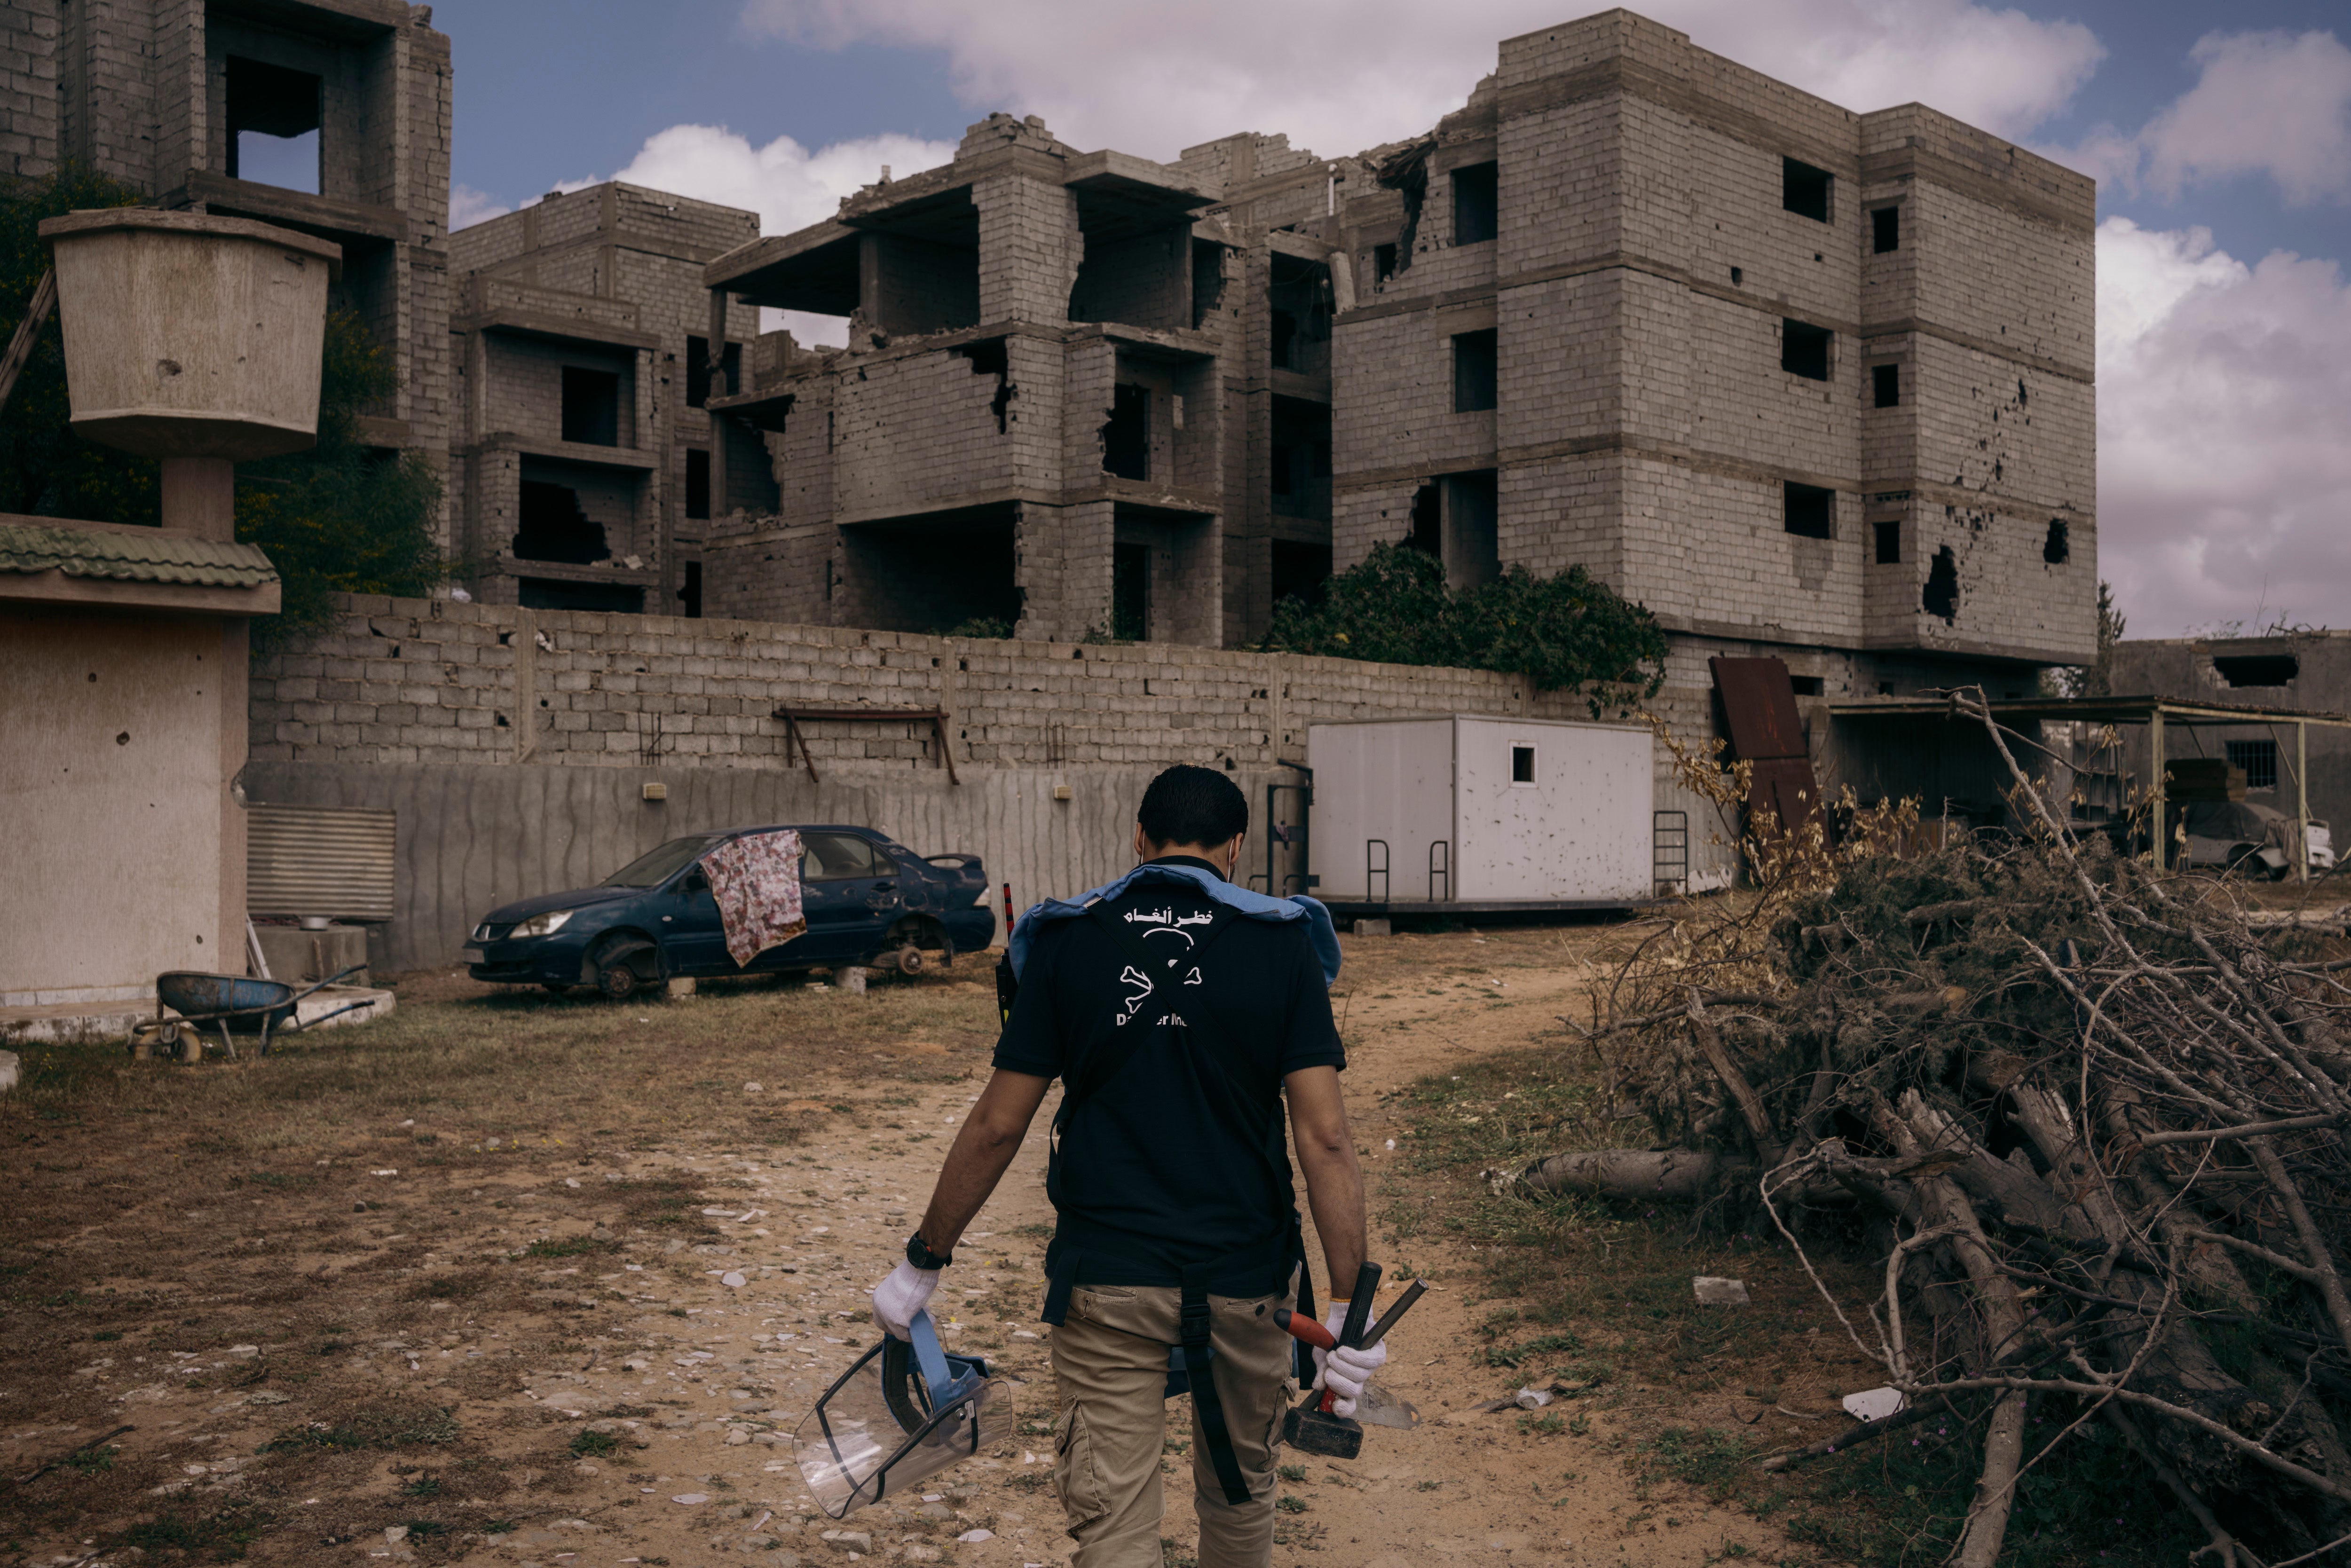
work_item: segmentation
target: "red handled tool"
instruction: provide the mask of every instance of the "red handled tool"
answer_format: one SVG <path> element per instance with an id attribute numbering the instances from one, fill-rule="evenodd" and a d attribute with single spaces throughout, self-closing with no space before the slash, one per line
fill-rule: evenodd
<path id="1" fill-rule="evenodd" d="M 1276 1309 L 1276 1323 L 1297 1339 L 1324 1350 L 1374 1345 L 1426 1289 L 1416 1280 L 1374 1327 L 1369 1325 L 1372 1301 L 1381 1272 L 1379 1264 L 1363 1264 L 1339 1335 L 1334 1338 L 1324 1325 L 1286 1309 Z M 1331 1413 L 1336 1392 L 1326 1388 L 1284 1414 L 1283 1441 L 1301 1452 L 1351 1460 L 1360 1454 L 1364 1428 L 1357 1420 Z"/>

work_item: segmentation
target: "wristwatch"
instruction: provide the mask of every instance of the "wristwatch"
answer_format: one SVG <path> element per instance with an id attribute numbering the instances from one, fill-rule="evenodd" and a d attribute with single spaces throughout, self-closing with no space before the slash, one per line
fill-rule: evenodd
<path id="1" fill-rule="evenodd" d="M 944 1254 L 933 1252 L 918 1231 L 908 1238 L 905 1252 L 906 1260 L 914 1267 L 922 1270 L 937 1270 L 950 1265 L 953 1261 L 952 1251 Z"/>

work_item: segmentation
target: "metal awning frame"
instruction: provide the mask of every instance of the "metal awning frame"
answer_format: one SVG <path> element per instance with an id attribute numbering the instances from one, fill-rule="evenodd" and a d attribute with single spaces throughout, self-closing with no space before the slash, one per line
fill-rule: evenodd
<path id="1" fill-rule="evenodd" d="M 2275 741 L 2280 725 L 2292 725 L 2294 734 L 2296 875 L 2307 882 L 2308 849 L 2307 727 L 2351 728 L 2351 714 L 2228 705 L 2149 695 L 2131 696 L 1980 700 L 1994 720 L 2080 722 L 2110 726 L 2142 725 L 2147 727 L 2152 753 L 2150 803 L 2156 823 L 2162 824 L 2167 799 L 2166 728 L 2265 727 Z M 1835 703 L 1828 706 L 1832 718 L 1963 716 L 1957 693 L 1952 696 Z M 2168 848 L 2159 827 L 2152 848 L 2157 870 L 2164 870 Z"/>

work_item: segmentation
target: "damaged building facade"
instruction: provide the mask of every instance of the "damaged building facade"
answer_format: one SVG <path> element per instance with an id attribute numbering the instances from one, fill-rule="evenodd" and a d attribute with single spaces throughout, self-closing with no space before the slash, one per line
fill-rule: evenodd
<path id="1" fill-rule="evenodd" d="M 451 433 L 448 207 L 453 91 L 450 39 L 431 26 L 432 6 L 384 0 L 0 0 L 0 175 L 40 179 L 66 163 L 90 169 L 144 192 L 162 207 L 253 219 L 336 242 L 344 258 L 329 307 L 350 308 L 366 323 L 400 380 L 397 392 L 360 422 L 362 438 L 384 449 L 412 449 L 445 462 Z"/>
<path id="2" fill-rule="evenodd" d="M 1067 148 L 1039 121 L 998 115 L 972 128 L 950 165 L 862 190 L 831 221 L 718 257 L 705 276 L 720 298 L 848 318 L 849 348 L 811 351 L 772 332 L 711 406 L 773 457 L 775 510 L 724 497 L 705 550 L 712 613 L 914 631 L 1002 624 L 1023 635 L 1245 645 L 1263 636 L 1275 601 L 1390 542 L 1431 550 L 1460 587 L 1520 565 L 1544 576 L 1581 564 L 1656 613 L 1674 636 L 1669 706 L 1703 701 L 1709 653 L 1781 655 L 1803 697 L 1846 700 L 1978 683 L 2000 696 L 2094 652 L 2095 570 L 2093 182 L 1917 104 L 1856 115 L 1692 46 L 1686 36 L 1620 10 L 1504 41 L 1496 72 L 1426 137 L 1331 162 L 1249 133 L 1188 149 L 1172 164 Z M 1856 786 L 1901 787 L 1870 763 L 1842 766 L 1822 706 L 1815 751 Z"/>

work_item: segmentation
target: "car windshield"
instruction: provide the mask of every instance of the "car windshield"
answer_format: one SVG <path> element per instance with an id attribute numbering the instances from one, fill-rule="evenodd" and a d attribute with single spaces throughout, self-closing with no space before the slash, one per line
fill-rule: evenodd
<path id="1" fill-rule="evenodd" d="M 601 886 L 640 888 L 656 886 L 695 859 L 712 844 L 716 835 L 698 835 L 670 840 L 606 878 Z"/>

